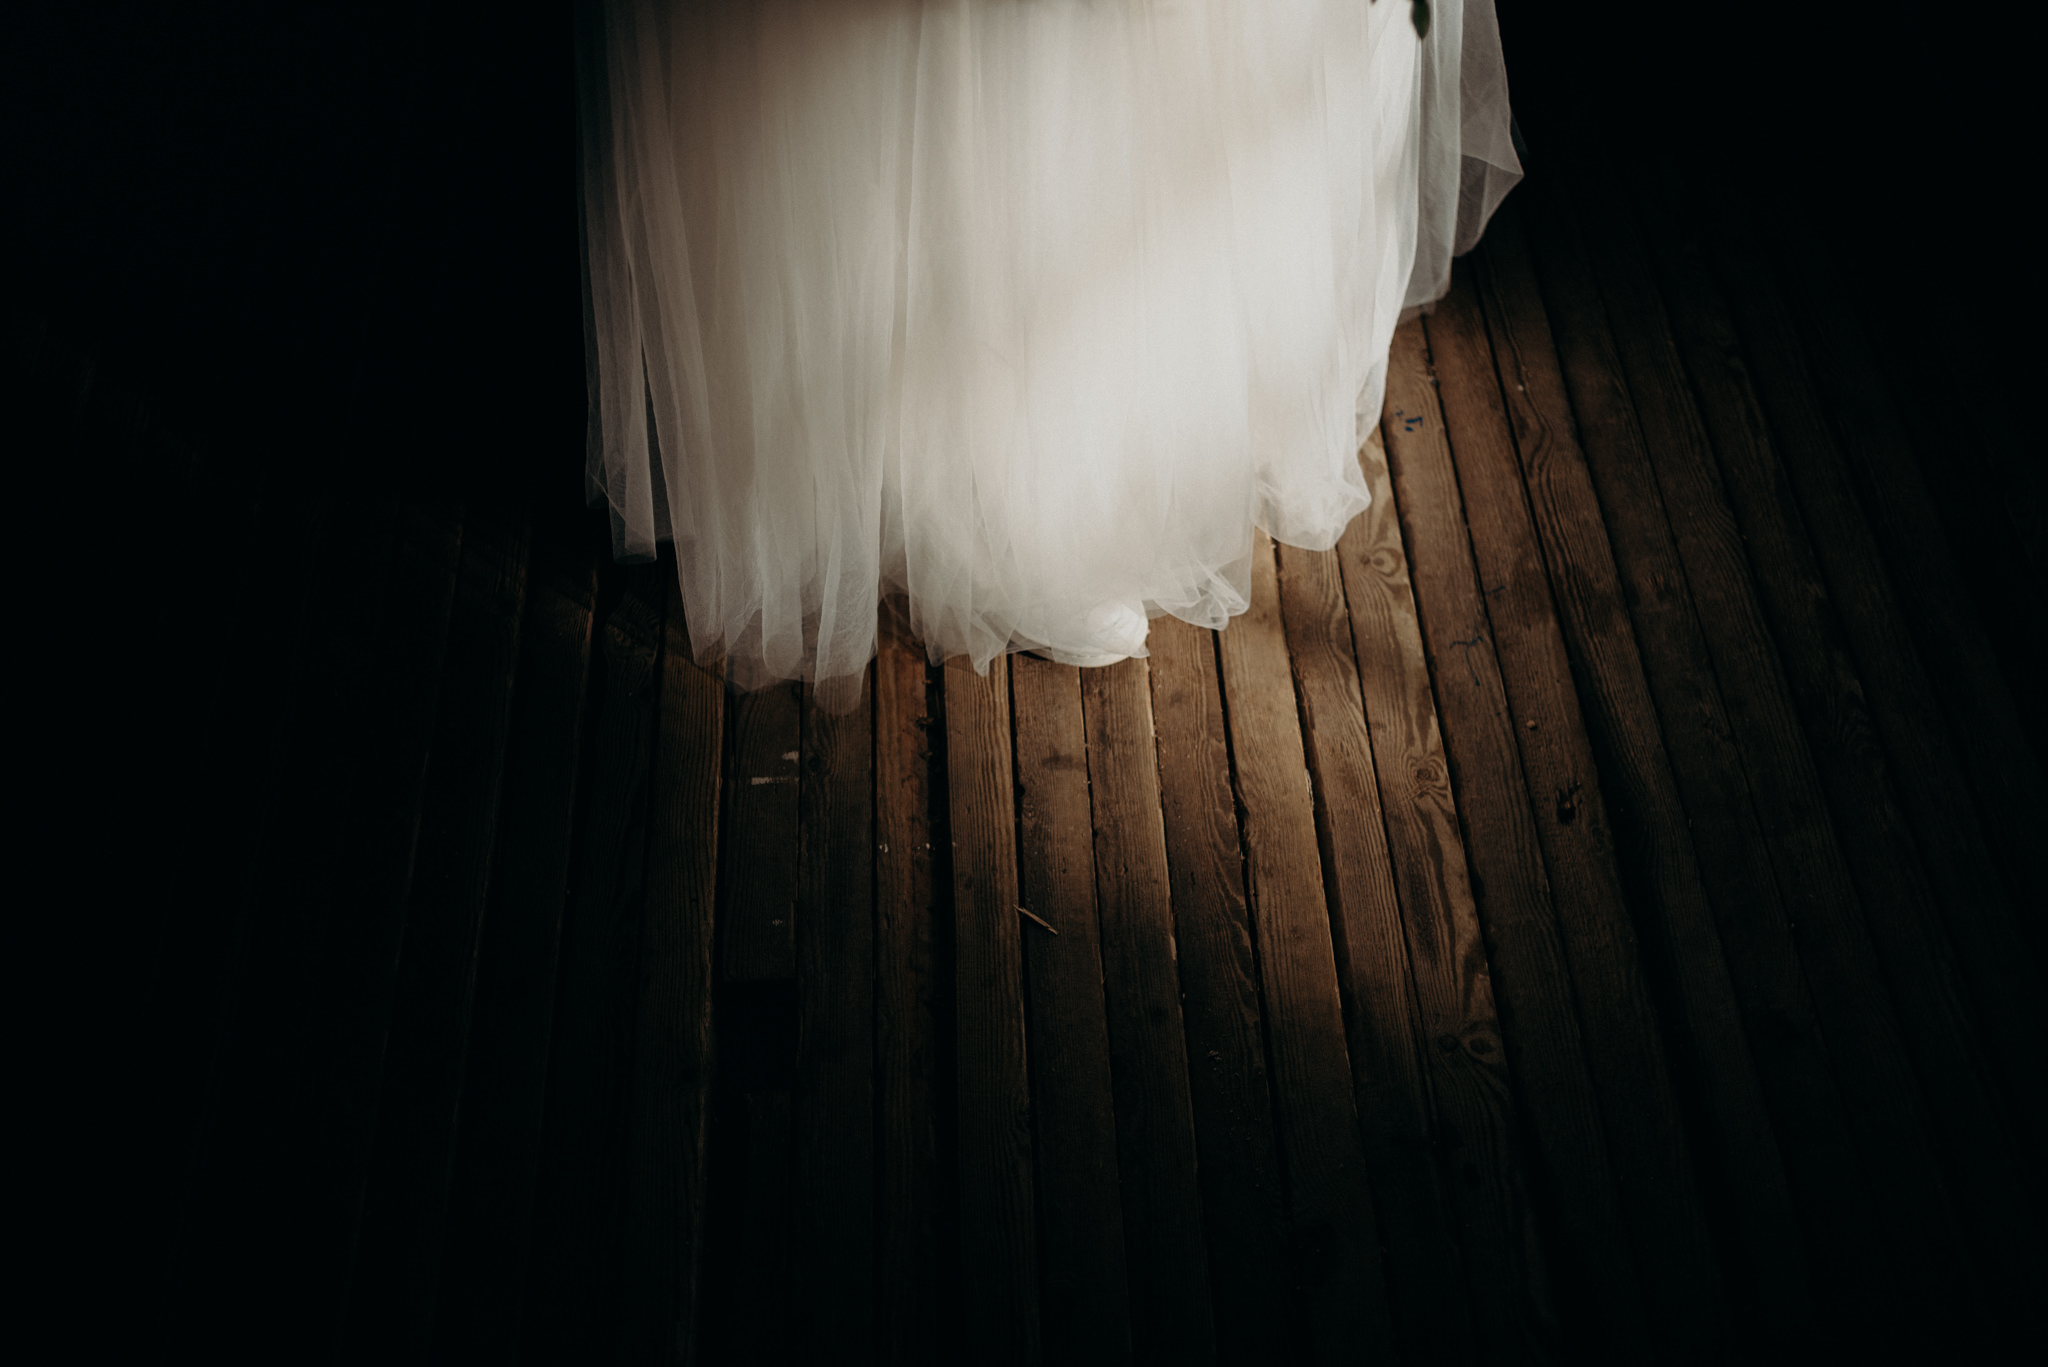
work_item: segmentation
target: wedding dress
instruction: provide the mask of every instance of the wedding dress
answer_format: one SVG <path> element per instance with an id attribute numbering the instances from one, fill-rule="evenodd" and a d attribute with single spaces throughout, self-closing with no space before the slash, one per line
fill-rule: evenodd
<path id="1" fill-rule="evenodd" d="M 585 8 L 579 42 L 593 500 L 609 504 L 617 556 L 643 560 L 672 539 L 692 649 L 742 687 L 812 678 L 829 704 L 851 702 L 875 645 L 879 601 L 898 593 L 933 660 L 1031 649 L 1083 665 L 1139 654 L 1153 615 L 1218 627 L 1246 607 L 1255 526 L 1290 544 L 1326 549 L 1369 500 L 1355 452 L 1379 414 L 1391 335 L 1402 313 L 1435 299 L 1518 174 L 1492 0 L 608 0 Z"/>

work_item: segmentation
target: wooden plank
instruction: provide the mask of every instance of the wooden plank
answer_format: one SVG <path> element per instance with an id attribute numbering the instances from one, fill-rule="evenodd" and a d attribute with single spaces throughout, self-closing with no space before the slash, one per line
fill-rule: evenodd
<path id="1" fill-rule="evenodd" d="M 666 582 L 647 808 L 646 881 L 639 944 L 638 1010 L 633 1033 L 620 1250 L 620 1357 L 637 1362 L 693 1362 L 699 1306 L 697 1284 L 703 1249 L 709 1098 L 712 1070 L 713 943 L 725 699 L 722 680 L 692 662 L 678 581 L 670 569 Z"/>
<path id="2" fill-rule="evenodd" d="M 1435 1137 L 1423 1066 L 1425 1048 L 1380 803 L 1374 753 L 1363 710 L 1350 624 L 1336 553 L 1280 547 L 1280 600 L 1313 789 L 1316 830 L 1325 881 L 1360 1124 L 1380 1221 L 1400 1357 L 1409 1362 L 1469 1362 L 1474 1352 L 1463 1277 L 1433 1156 Z"/>
<path id="3" fill-rule="evenodd" d="M 1218 636 L 1228 731 L 1242 816 L 1246 874 L 1287 1199 L 1290 1266 L 1299 1299 L 1302 1350 L 1316 1358 L 1393 1350 L 1393 1336 L 1378 1228 L 1354 1102 L 1329 916 L 1323 890 L 1312 795 L 1288 661 L 1271 543 L 1259 532 L 1251 562 L 1251 607 Z"/>
<path id="4" fill-rule="evenodd" d="M 1893 1259 L 1910 1273 L 1901 1278 L 1943 1316 L 1968 1312 L 1976 1294 L 1960 1230 L 1941 1179 L 1931 1127 L 1843 849 L 1839 845 L 1812 754 L 1753 582 L 1738 529 L 1644 248 L 1611 171 L 1566 166 L 1602 299 L 1643 434 L 1650 484 L 1637 472 L 1638 497 L 1660 500 L 1729 716 L 1729 734 L 1736 746 L 1873 1192 L 1879 1193 Z"/>
<path id="5" fill-rule="evenodd" d="M 1286 1341 L 1295 1313 L 1286 1255 L 1285 1208 L 1261 1025 L 1259 993 L 1214 634 L 1168 617 L 1153 621 L 1148 646 L 1160 795 L 1187 1048 L 1189 1097 L 1195 1131 L 1219 1360 L 1252 1362 Z"/>
<path id="6" fill-rule="evenodd" d="M 1097 919 L 1100 935 L 1134 1359 L 1159 1366 L 1213 1363 L 1216 1353 L 1171 894 L 1147 661 L 1134 659 L 1081 673 L 1091 811 Z"/>
<path id="7" fill-rule="evenodd" d="M 1382 438 L 1376 430 L 1359 455 L 1374 503 L 1346 529 L 1337 549 L 1388 848 L 1400 902 L 1406 953 L 1424 1041 L 1425 1080 L 1433 1111 L 1433 1145 L 1453 1212 L 1478 1355 L 1491 1363 L 1546 1358 L 1557 1327 L 1519 1151 L 1520 1143 L 1497 1011 L 1434 702 Z"/>
<path id="8" fill-rule="evenodd" d="M 928 1367 L 937 1361 L 939 1172 L 936 1115 L 942 1046 L 937 1017 L 938 970 L 934 960 L 937 898 L 933 847 L 934 795 L 931 687 L 925 654 L 896 612 L 884 611 L 875 670 L 875 810 L 876 832 L 875 1022 L 877 1135 L 876 1357 L 881 1361 Z"/>
<path id="9" fill-rule="evenodd" d="M 343 1356 L 358 1360 L 417 1358 L 426 1352 L 445 1241 L 449 1171 L 453 1154 L 479 940 L 486 905 L 526 585 L 528 518 L 511 508 L 491 503 L 471 510 L 465 525 L 409 901 L 406 911 L 369 1179 L 343 1333 Z"/>
<path id="10" fill-rule="evenodd" d="M 1850 485 L 1847 466 L 1784 301 L 1765 263 L 1738 224 L 1719 218 L 1709 242 L 1713 267 L 1753 365 L 1757 392 L 1771 424 L 1772 450 L 1779 454 L 1864 687 L 1866 698 L 1966 984 L 1981 1043 L 2022 1147 L 2038 1153 L 2048 1141 L 2048 1094 L 2034 1084 L 2042 1047 L 2048 1036 L 2029 964 L 2031 944 L 1998 871 L 1954 738 L 1980 737 L 1985 718 L 1972 711 L 1947 712 L 1909 632 L 1894 587 L 1913 560 L 1898 562 L 1881 548 Z M 2048 809 L 2037 800 L 2012 831 L 2014 858 L 2026 863 L 2048 825 Z M 1961 677 L 1966 661 L 1948 655 L 1937 672 Z M 2002 773 L 1996 757 L 1985 755 L 1983 767 Z"/>
<path id="11" fill-rule="evenodd" d="M 521 1354 L 539 1360 L 594 1356 L 610 1350 L 616 1323 L 613 1289 L 634 1036 L 637 1024 L 651 772 L 660 678 L 657 669 L 668 567 L 651 564 L 606 570 L 617 589 L 601 598 L 594 688 L 598 707 L 584 786 L 587 793 L 571 877 L 572 896 L 563 919 L 555 1024 L 552 1032 L 533 1224 L 533 1268 L 521 1308 Z"/>
<path id="12" fill-rule="evenodd" d="M 1590 479 L 1609 540 L 1706 890 L 1709 895 L 1794 1198 L 1801 1209 L 1814 1282 L 1838 1326 L 1881 1323 L 1895 1271 L 1811 996 L 1729 716 L 1651 471 L 1642 435 L 1583 247 L 1556 185 L 1548 182 L 1523 195 L 1522 208 L 1541 279 L 1543 298 Z"/>
<path id="13" fill-rule="evenodd" d="M 2048 874 L 2035 854 L 2041 832 L 2048 829 L 2048 784 L 2024 715 L 1998 664 L 1990 621 L 1979 608 L 1960 570 L 1952 539 L 1938 518 L 1928 516 L 1937 499 L 1921 470 L 1879 361 L 1828 259 L 1797 246 L 1777 277 L 1792 284 L 1790 300 L 1806 343 L 1804 350 L 1846 447 L 1856 458 L 1842 462 L 1877 544 L 1942 707 L 1977 800 L 1976 810 L 2013 898 L 2034 913 L 2020 916 L 2037 957 L 2048 949 L 2048 928 L 2039 912 L 2048 906 Z"/>
<path id="14" fill-rule="evenodd" d="M 753 982 L 792 979 L 795 975 L 795 906 L 797 898 L 801 700 L 797 684 L 780 684 L 736 696 L 732 713 L 723 851 L 720 858 L 720 975 L 725 980 Z"/>
<path id="15" fill-rule="evenodd" d="M 1558 360 L 1516 211 L 1498 215 L 1474 267 L 1520 469 L 1459 459 L 1467 493 L 1502 516 L 1483 520 L 1506 534 L 1493 554 L 1526 564 L 1541 554 L 1604 788 L 1613 793 L 1617 844 L 1668 1021 L 1684 1084 L 1695 1090 L 1706 1115 L 1702 1175 L 1710 1180 L 1709 1207 L 1727 1212 L 1722 1244 L 1748 1285 L 1728 1288 L 1751 1343 L 1808 1344 L 1816 1330 L 1808 1256 L 1713 909 L 1708 897 L 1595 494 L 1577 438 Z"/>
<path id="16" fill-rule="evenodd" d="M 1519 747 L 1527 797 L 1544 857 L 1585 1045 L 1647 1304 L 1675 1353 L 1715 1357 L 1728 1351 L 1726 1299 L 1632 922 L 1623 898 L 1601 782 L 1520 484 L 1514 442 L 1471 274 L 1462 268 L 1427 326 L 1488 625 Z M 1713 1008 L 1715 1033 L 1734 1033 L 1733 1058 L 1743 1049 L 1722 978 L 1720 994 L 1701 990 L 1687 1006 Z M 1694 874 L 1687 892 L 1686 922 L 1708 921 Z M 1619 670 L 1633 641 L 1614 641 L 1610 669 Z M 1719 951 L 1710 921 L 1696 938 L 1717 959 Z"/>
<path id="17" fill-rule="evenodd" d="M 943 670 L 947 785 L 954 909 L 957 1157 L 962 1329 L 966 1356 L 977 1362 L 1030 1364 L 1040 1360 L 1039 1296 L 1028 1077 L 1026 1068 L 1017 858 L 1007 660 L 999 656 L 981 676 L 956 659 Z"/>
<path id="18" fill-rule="evenodd" d="M 875 968 L 874 696 L 865 679 L 856 709 L 844 714 L 829 712 L 807 693 L 804 712 L 800 874 L 796 929 L 798 1034 L 792 1121 L 795 1147 L 793 1285 L 799 1359 L 857 1363 L 874 1361 L 876 1200 L 875 1141 Z"/>
<path id="19" fill-rule="evenodd" d="M 1518 746 L 1466 537 L 1463 511 L 1421 325 L 1398 329 L 1390 356 L 1385 422 L 1388 463 L 1458 811 L 1463 820 L 1473 889 L 1503 1023 L 1505 1048 L 1539 1183 L 1553 1215 L 1560 1312 L 1576 1352 L 1606 1352 L 1622 1360 L 1651 1356 L 1650 1333 L 1576 1013 L 1560 985 L 1572 982 L 1522 774 Z"/>
<path id="20" fill-rule="evenodd" d="M 1649 211 L 1653 258 L 1672 313 L 1673 323 L 1757 578 L 1760 600 L 1772 626 L 1879 954 L 1945 1152 L 1947 1181 L 1980 1251 L 1978 1267 L 1993 1285 L 2012 1289 L 2040 1255 L 2034 1225 L 2017 1193 L 2034 1195 L 1994 1097 L 1966 1008 L 1953 948 L 1941 931 L 1934 898 L 1882 750 L 1837 615 L 1803 529 L 1732 325 L 1714 289 L 1689 226 L 1671 217 L 1656 199 L 1639 195 L 1635 203 Z"/>
<path id="21" fill-rule="evenodd" d="M 583 748 L 596 584 L 594 548 L 581 525 L 567 530 L 543 524 L 533 545 L 487 910 L 481 937 L 449 1201 L 448 1246 L 435 1313 L 434 1352 L 444 1360 L 506 1361 L 515 1355 L 531 1256 L 534 1206 L 562 924 Z"/>
<path id="22" fill-rule="evenodd" d="M 1083 1355 L 1102 1362 L 1129 1361 L 1131 1344 L 1117 1144 L 1099 931 L 1096 917 L 1090 798 L 1079 670 L 1022 654 L 1010 661 L 1018 801 L 1018 875 L 1021 905 L 1039 920 L 1024 927 L 1025 994 L 1041 1246 L 1041 1335 L 1046 1358 L 1067 1362 Z"/>

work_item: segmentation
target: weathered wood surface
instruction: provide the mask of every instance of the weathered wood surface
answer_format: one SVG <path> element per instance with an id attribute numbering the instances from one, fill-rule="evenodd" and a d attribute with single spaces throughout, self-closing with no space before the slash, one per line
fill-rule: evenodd
<path id="1" fill-rule="evenodd" d="M 2002 396 L 1896 366 L 1898 345 L 1788 248 L 1757 246 L 1695 202 L 1561 153 L 1524 186 L 1434 314 L 1397 332 L 1381 433 L 1358 457 L 1376 501 L 1330 551 L 1251 546 L 1251 610 L 1220 634 L 1160 619 L 1146 657 L 1084 672 L 1031 657 L 934 667 L 889 606 L 866 695 L 830 713 L 794 685 L 737 695 L 691 663 L 673 565 L 604 569 L 597 521 L 347 489 L 237 489 L 233 464 L 175 437 L 151 403 L 30 327 L 6 334 L 51 450 L 125 476 L 108 524 L 163 564 L 121 641 L 155 671 L 133 718 L 144 775 L 99 812 L 105 823 L 155 822 L 90 886 L 169 908 L 101 984 L 137 984 L 136 1086 L 93 1142 L 115 1152 L 124 1126 L 163 1140 L 123 1173 L 139 1229 L 107 1269 L 152 1268 L 165 1350 L 190 1356 L 682 1361 L 1545 1361 L 1721 1359 L 1800 1345 L 1983 1357 L 2039 1284 L 2042 1093 L 2031 1067 L 2043 723 L 2028 710 L 2038 578 L 2011 414 L 1952 416 Z M 252 576 L 230 528 L 273 526 L 289 570 Z M 107 713 L 139 693 L 120 672 L 79 685 Z"/>
<path id="2" fill-rule="evenodd" d="M 792 1298 L 798 1308 L 796 1349 L 799 1359 L 857 1364 L 874 1360 L 876 1197 L 874 1072 L 875 948 L 874 693 L 866 680 L 854 710 L 843 714 L 825 710 L 811 693 L 805 699 L 800 796 L 801 830 L 796 934 L 797 1046 L 792 1104 L 793 1182 Z"/>
<path id="3" fill-rule="evenodd" d="M 1650 1312 L 1669 1339 L 1666 1355 L 1704 1360 L 1728 1352 L 1725 1300 L 1656 1012 L 1652 1006 L 1637 936 L 1624 904 L 1605 797 L 1554 609 L 1553 591 L 1529 522 L 1500 384 L 1515 373 L 1509 362 L 1495 383 L 1485 321 L 1469 275 L 1463 275 L 1427 327 L 1461 488 L 1487 627 L 1499 667 L 1560 930 L 1618 1184 Z M 1687 899 L 1687 920 L 1706 920 L 1695 880 L 1676 867 L 1666 891 Z M 1716 1027 L 1726 1024 L 1725 1001 L 1710 981 L 1685 1007 L 1714 1009 Z M 1616 671 L 1633 652 L 1632 641 L 1603 642 Z M 1704 932 L 1706 952 L 1719 955 L 1710 924 Z M 1547 453 L 1531 451 L 1531 465 L 1540 473 Z M 1566 578 L 1559 589 L 1583 588 Z M 1666 850 L 1674 865 L 1684 852 Z"/>
<path id="4" fill-rule="evenodd" d="M 1967 985 L 1980 1039 L 2019 1139 L 2038 1151 L 2048 1138 L 2048 1098 L 2029 1085 L 2047 1037 L 2029 963 L 2029 941 L 1986 836 L 1953 737 L 1975 737 L 1997 714 L 1981 718 L 1965 697 L 1961 708 L 1944 708 L 1908 631 L 1894 586 L 1902 569 L 1882 549 L 1849 482 L 1847 456 L 1822 405 L 1789 310 L 1746 231 L 1720 215 L 1707 243 L 1708 256 L 1751 361 L 1772 434 L 1864 685 L 1868 705 Z M 2038 841 L 2045 812 L 2016 804 L 2012 813 Z M 1946 665 L 1960 679 L 1967 662 L 1950 659 Z"/>
<path id="5" fill-rule="evenodd" d="M 1389 466 L 1427 658 L 1435 685 L 1453 792 L 1463 821 L 1473 888 L 1501 1015 L 1514 1023 L 1503 1040 L 1537 1170 L 1541 1175 L 1562 1253 L 1555 1270 L 1568 1315 L 1594 1314 L 1604 1349 L 1624 1357 L 1649 1353 L 1649 1329 L 1576 1009 L 1554 985 L 1572 982 L 1535 825 L 1480 586 L 1473 567 L 1434 375 L 1420 324 L 1398 330 L 1390 359 L 1385 421 Z"/>
<path id="6" fill-rule="evenodd" d="M 798 849 L 801 736 L 801 700 L 796 685 L 782 684 L 736 698 L 732 711 L 725 806 L 730 816 L 722 829 L 719 976 L 730 981 L 777 981 L 795 978 L 795 918 L 799 872 Z"/>
<path id="7" fill-rule="evenodd" d="M 1198 1166 L 1150 683 L 1147 661 L 1128 660 L 1106 668 L 1082 671 L 1096 900 L 1112 1079 L 1133 1358 L 1142 1364 L 1204 1364 L 1217 1360 Z"/>
<path id="8" fill-rule="evenodd" d="M 1017 801 L 1019 906 L 1036 919 L 1021 918 L 1041 1256 L 1041 1329 L 1046 1360 L 1057 1362 L 1084 1356 L 1105 1362 L 1129 1361 L 1130 1335 L 1126 1266 L 1100 932 L 1097 924 L 1089 785 L 1079 670 L 1027 655 L 1011 661 Z"/>
<path id="9" fill-rule="evenodd" d="M 1658 279 L 1668 293 L 1674 330 L 1725 478 L 1725 487 L 1757 574 L 1757 584 L 1864 904 L 1865 922 L 1879 953 L 1948 1160 L 1945 1177 L 1974 1236 L 1991 1254 L 1979 1271 L 2010 1293 L 2031 1282 L 2040 1247 L 2027 1201 L 2035 1185 L 2024 1172 L 1986 1070 L 1983 1045 L 1971 1018 L 1955 948 L 1941 921 L 1939 905 L 1847 644 L 1839 610 L 1828 591 L 1731 319 L 1709 275 L 1699 240 L 1665 200 L 1669 187 L 1640 185 L 1634 201 L 1652 221 Z"/>
<path id="10" fill-rule="evenodd" d="M 962 1335 L 969 1356 L 979 1362 L 1032 1364 L 1041 1360 L 1040 1293 L 1029 1079 L 1026 1060 L 1021 936 L 1026 925 L 1019 899 L 1008 661 L 999 657 L 982 676 L 960 661 L 949 662 L 943 676 L 954 923 L 955 1091 Z"/>
<path id="11" fill-rule="evenodd" d="M 877 1131 L 876 1356 L 879 1361 L 929 1365 L 937 1360 L 940 1204 L 938 1120 L 941 1049 L 937 1012 L 941 968 L 936 961 L 940 887 L 944 850 L 934 851 L 934 801 L 945 801 L 933 775 L 934 750 L 944 751 L 931 705 L 931 682 L 924 653 L 898 618 L 884 612 L 874 676 L 875 941 L 874 1032 Z"/>
<path id="12" fill-rule="evenodd" d="M 1259 532 L 1253 548 L 1251 606 L 1217 640 L 1241 819 L 1245 870 L 1287 1202 L 1289 1267 L 1300 1306 L 1301 1351 L 1319 1360 L 1359 1351 L 1391 1352 L 1393 1330 L 1378 1227 L 1359 1128 L 1337 980 L 1337 968 L 1317 849 L 1314 808 L 1284 636 L 1272 544 Z"/>
<path id="13" fill-rule="evenodd" d="M 1400 896 L 1408 961 L 1421 1023 L 1439 1177 L 1454 1212 L 1479 1359 L 1500 1362 L 1540 1360 L 1549 1354 L 1557 1328 L 1523 1164 L 1500 1026 L 1417 616 L 1383 442 L 1377 431 L 1359 455 L 1374 504 L 1350 526 L 1337 547 L 1393 874 Z"/>
<path id="14" fill-rule="evenodd" d="M 1498 546 L 1528 564 L 1539 550 L 1603 784 L 1614 795 L 1615 859 L 1643 934 L 1647 970 L 1659 979 L 1677 1084 L 1701 1095 L 1709 1117 L 1703 1138 L 1713 1153 L 1701 1166 L 1703 1215 L 1726 1212 L 1723 1254 L 1736 1266 L 1728 1292 L 1749 1342 L 1785 1345 L 1813 1342 L 1809 1262 L 1731 975 L 1629 618 L 1516 211 L 1500 214 L 1475 270 L 1521 471 L 1481 460 L 1459 466 L 1471 495 L 1497 512 Z M 1475 547 L 1489 542 L 1476 524 Z"/>
<path id="15" fill-rule="evenodd" d="M 677 581 L 666 573 L 664 618 L 656 671 L 651 765 L 647 777 L 647 823 L 637 1001 L 627 1107 L 619 1259 L 618 1343 L 621 1360 L 647 1363 L 692 1361 L 697 1340 L 699 1270 L 704 1251 L 705 1157 L 713 1064 L 712 1015 L 717 843 L 725 698 L 722 681 L 691 661 Z"/>
<path id="16" fill-rule="evenodd" d="M 1195 1128 L 1220 1361 L 1236 1360 L 1269 1351 L 1272 1325 L 1294 1314 L 1286 1253 L 1285 1201 L 1262 1028 L 1261 1006 L 1214 633 L 1162 618 L 1152 626 L 1149 664 L 1162 810 L 1189 1065 L 1189 1092 Z"/>
<path id="17" fill-rule="evenodd" d="M 1866 922 L 1849 843 L 1838 837 L 1812 750 L 1759 598 L 1736 520 L 1633 214 L 1610 171 L 1572 167 L 1569 181 L 1644 439 L 1645 451 L 1728 711 L 1731 727 L 1861 1153 L 1890 1232 L 1891 1255 L 1911 1271 L 1906 1284 L 1926 1288 L 1927 1303 L 1970 1306 L 1974 1294 L 1961 1231 L 1932 1147 L 1934 1119 L 1910 1061 L 1909 1022 L 1896 1010 Z"/>
<path id="18" fill-rule="evenodd" d="M 1316 831 L 1328 902 L 1361 1131 L 1378 1209 L 1399 1352 L 1406 1361 L 1459 1362 L 1471 1359 L 1470 1318 L 1433 1149 L 1420 1016 L 1414 993 L 1338 562 L 1336 554 L 1280 547 L 1280 598 L 1314 796 Z"/>
<path id="19" fill-rule="evenodd" d="M 1798 946 L 1743 767 L 1736 736 L 1651 469 L 1643 435 L 1581 242 L 1558 185 L 1534 185 L 1521 205 L 1540 273 L 1544 304 L 1599 512 L 1606 529 L 1701 875 L 1710 899 L 1778 1144 L 1801 1213 L 1813 1280 L 1823 1296 L 1848 1317 L 1881 1316 L 1893 1273 L 1846 1109 L 1800 962 Z"/>

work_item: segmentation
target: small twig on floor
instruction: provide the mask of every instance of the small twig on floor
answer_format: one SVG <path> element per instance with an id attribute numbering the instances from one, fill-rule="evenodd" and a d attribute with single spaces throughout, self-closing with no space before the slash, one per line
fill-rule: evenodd
<path id="1" fill-rule="evenodd" d="M 1055 936 L 1059 934 L 1058 930 L 1047 921 L 1020 905 L 1017 909 L 1021 914 L 1037 924 Z"/>

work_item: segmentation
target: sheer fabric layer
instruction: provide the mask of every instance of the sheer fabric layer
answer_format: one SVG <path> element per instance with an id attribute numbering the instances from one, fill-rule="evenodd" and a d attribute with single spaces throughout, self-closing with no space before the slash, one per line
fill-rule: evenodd
<path id="1" fill-rule="evenodd" d="M 1386 355 L 1400 314 L 1441 295 L 1451 267 L 1518 176 L 1492 4 L 1436 0 L 1430 34 L 1418 40 L 1404 0 L 765 0 L 750 3 L 614 0 L 586 9 L 579 41 L 591 402 L 590 493 L 610 505 L 617 554 L 641 559 L 672 538 L 693 649 L 744 688 L 801 676 L 846 699 L 874 650 L 879 599 L 899 592 L 934 660 L 1034 647 L 1078 662 L 1142 653 L 1146 619 L 1166 612 L 1211 627 L 1245 608 L 1254 525 L 1291 544 L 1327 548 L 1369 499 L 1354 456 L 1382 401 Z"/>

